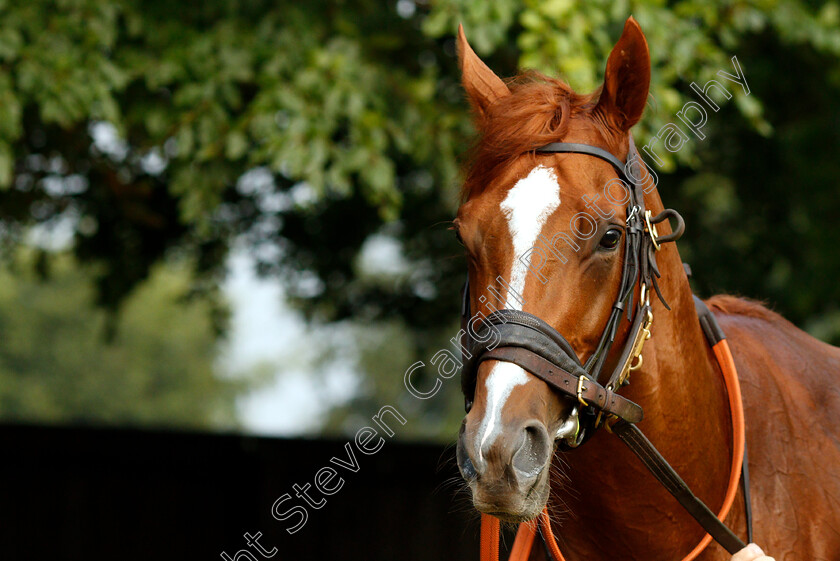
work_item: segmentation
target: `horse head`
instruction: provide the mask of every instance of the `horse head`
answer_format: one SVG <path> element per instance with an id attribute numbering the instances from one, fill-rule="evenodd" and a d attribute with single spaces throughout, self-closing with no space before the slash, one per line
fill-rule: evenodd
<path id="1" fill-rule="evenodd" d="M 521 310 L 541 319 L 564 337 L 581 366 L 592 362 L 621 289 L 623 265 L 627 257 L 628 191 L 614 165 L 604 159 L 573 153 L 538 152 L 540 147 L 559 141 L 598 147 L 624 162 L 630 157 L 630 128 L 640 120 L 649 94 L 650 64 L 647 42 L 637 23 L 630 17 L 608 59 L 603 86 L 592 95 L 579 95 L 563 82 L 532 73 L 505 83 L 478 58 L 459 29 L 458 46 L 463 85 L 473 110 L 479 138 L 463 189 L 463 201 L 455 221 L 456 232 L 467 251 L 469 275 L 468 307 L 486 318 L 496 309 Z M 478 364 L 471 384 L 472 400 L 460 431 L 457 456 L 460 469 L 472 492 L 475 508 L 510 522 L 534 519 L 547 503 L 551 466 L 556 441 L 574 447 L 579 437 L 579 400 L 552 390 L 545 382 L 515 363 L 489 359 Z M 607 371 L 618 362 L 621 345 L 613 345 L 600 360 Z M 628 336 L 629 322 L 616 322 L 615 340 L 622 343 Z"/>

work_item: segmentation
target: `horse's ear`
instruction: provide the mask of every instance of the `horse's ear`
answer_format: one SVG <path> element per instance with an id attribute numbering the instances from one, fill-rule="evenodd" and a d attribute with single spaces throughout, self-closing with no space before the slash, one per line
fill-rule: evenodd
<path id="1" fill-rule="evenodd" d="M 596 110 L 602 114 L 608 122 L 622 131 L 627 131 L 640 120 L 647 100 L 650 82 L 650 60 L 648 47 L 644 34 L 632 15 L 626 21 L 622 35 L 612 50 L 607 63 L 603 88 Z"/>
<path id="2" fill-rule="evenodd" d="M 470 102 L 474 109 L 479 115 L 483 115 L 488 107 L 499 98 L 510 95 L 510 91 L 501 79 L 487 67 L 475 53 L 467 41 L 462 25 L 459 24 L 457 44 L 459 63 L 462 74 L 462 83 Z"/>

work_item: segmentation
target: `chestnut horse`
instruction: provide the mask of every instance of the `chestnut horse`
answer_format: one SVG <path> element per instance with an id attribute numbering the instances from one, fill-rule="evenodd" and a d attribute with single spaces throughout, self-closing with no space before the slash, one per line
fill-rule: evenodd
<path id="1" fill-rule="evenodd" d="M 458 44 L 463 83 L 481 134 L 464 184 L 463 201 L 454 224 L 468 255 L 470 308 L 479 311 L 500 294 L 507 294 L 505 306 L 534 314 L 565 336 L 581 363 L 593 354 L 618 293 L 623 261 L 626 209 L 603 198 L 603 186 L 618 175 L 610 163 L 583 153 L 536 153 L 535 148 L 558 141 L 598 146 L 623 161 L 628 157 L 629 131 L 640 119 L 647 100 L 651 69 L 647 41 L 632 17 L 608 59 L 603 87 L 593 95 L 578 95 L 560 81 L 532 73 L 504 83 L 476 56 L 460 30 Z M 565 452 L 556 450 L 557 437 L 566 436 L 575 400 L 551 390 L 547 384 L 516 364 L 488 359 L 477 368 L 473 405 L 464 419 L 458 442 L 458 462 L 478 510 L 512 523 L 534 519 L 548 503 L 554 533 L 567 560 L 679 560 L 688 554 L 706 534 L 616 437 L 600 429 L 584 446 Z M 840 350 L 818 341 L 757 302 L 718 295 L 707 301 L 728 339 L 742 386 L 756 542 L 777 559 L 840 560 L 840 440 L 836 424 L 840 419 Z M 643 363 L 620 394 L 643 407 L 645 416 L 638 425 L 702 501 L 717 513 L 729 481 L 733 429 L 727 394 L 717 362 L 701 330 L 687 276 L 674 243 L 658 251 L 659 287 L 670 311 L 654 295 L 652 335 L 644 347 Z M 519 257 L 540 239 L 549 240 L 564 232 L 562 256 L 550 254 L 539 279 Z M 741 489 L 725 523 L 746 542 L 745 507 Z M 615 365 L 630 327 L 622 320 L 605 364 Z M 644 194 L 644 204 L 655 215 L 664 208 L 656 189 Z M 712 543 L 698 559 L 730 559 L 722 547 Z M 534 547 L 531 559 L 545 558 L 541 548 Z M 581 213 L 587 213 L 592 224 L 581 225 Z"/>

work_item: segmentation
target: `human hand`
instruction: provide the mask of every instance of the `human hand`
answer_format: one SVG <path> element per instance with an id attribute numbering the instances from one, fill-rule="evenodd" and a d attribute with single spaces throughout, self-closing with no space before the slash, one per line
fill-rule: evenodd
<path id="1" fill-rule="evenodd" d="M 775 561 L 774 558 L 768 556 L 762 551 L 760 547 L 755 544 L 750 544 L 732 557 L 731 561 Z"/>

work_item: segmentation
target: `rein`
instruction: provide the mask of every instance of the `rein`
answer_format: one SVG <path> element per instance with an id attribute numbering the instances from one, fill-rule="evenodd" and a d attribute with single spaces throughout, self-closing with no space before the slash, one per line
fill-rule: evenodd
<path id="1" fill-rule="evenodd" d="M 578 400 L 570 415 L 577 425 L 577 431 L 560 441 L 561 450 L 581 446 L 601 425 L 621 439 L 663 485 L 708 533 L 682 561 L 694 560 L 714 539 L 733 555 L 746 545 L 721 522 L 727 516 L 737 492 L 740 474 L 744 480 L 748 533 L 751 539 L 751 520 L 745 458 L 745 433 L 743 409 L 737 373 L 728 344 L 714 317 L 702 301 L 695 299 L 699 320 L 725 380 L 733 426 L 733 452 L 729 479 L 724 502 L 717 516 L 696 496 L 635 424 L 643 419 L 642 407 L 618 394 L 621 387 L 629 383 L 630 372 L 641 367 L 644 342 L 649 338 L 653 316 L 650 300 L 651 287 L 669 311 L 656 280 L 660 276 L 654 256 L 663 243 L 676 241 L 684 230 L 684 222 L 676 211 L 668 209 L 654 217 L 645 209 L 640 160 L 631 136 L 629 142 L 628 163 L 624 164 L 609 152 L 594 146 L 572 143 L 552 143 L 537 149 L 536 153 L 574 153 L 590 155 L 609 162 L 629 189 L 625 235 L 625 256 L 618 295 L 595 351 L 585 364 L 581 363 L 571 346 L 562 335 L 538 317 L 520 310 L 500 309 L 487 316 L 477 330 L 470 315 L 469 282 L 465 284 L 462 311 L 462 346 L 463 354 L 462 385 L 467 413 L 472 405 L 478 368 L 483 360 L 510 361 L 543 380 L 553 389 Z M 546 506 L 536 521 L 520 524 L 509 561 L 523 561 L 528 559 L 538 531 L 555 561 L 565 561 L 553 535 Z M 481 561 L 499 561 L 499 519 L 482 513 L 481 534 Z M 608 376 L 602 372 L 621 319 L 625 315 L 632 325 L 617 365 Z M 678 225 L 670 235 L 659 235 L 655 225 L 673 217 Z M 639 288 L 638 304 L 634 302 L 637 284 Z"/>

